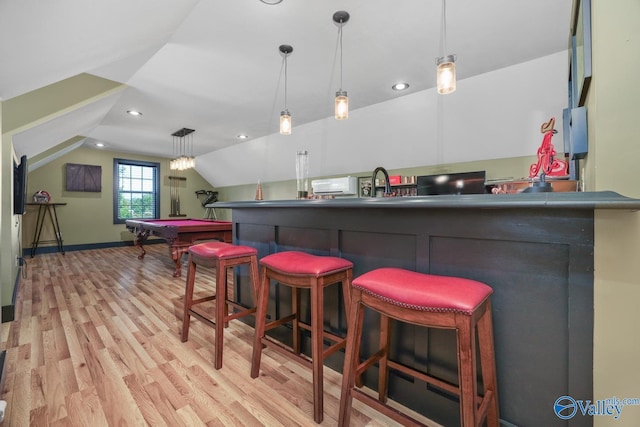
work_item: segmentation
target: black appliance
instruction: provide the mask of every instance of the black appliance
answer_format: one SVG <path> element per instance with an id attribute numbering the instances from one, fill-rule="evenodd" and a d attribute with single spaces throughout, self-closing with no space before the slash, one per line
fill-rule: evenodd
<path id="1" fill-rule="evenodd" d="M 486 171 L 476 171 L 474 172 L 454 173 L 417 176 L 417 195 L 435 195 L 468 194 L 485 194 Z"/>

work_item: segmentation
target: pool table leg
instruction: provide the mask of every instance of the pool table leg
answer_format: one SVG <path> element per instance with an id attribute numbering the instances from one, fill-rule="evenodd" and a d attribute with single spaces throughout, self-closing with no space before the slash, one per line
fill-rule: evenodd
<path id="1" fill-rule="evenodd" d="M 134 239 L 134 246 L 138 246 L 140 248 L 141 252 L 141 253 L 138 257 L 138 259 L 142 260 L 146 254 L 146 252 L 143 246 L 144 241 L 146 241 L 149 235 L 149 231 L 148 230 L 144 230 L 137 233 L 135 238 Z"/>

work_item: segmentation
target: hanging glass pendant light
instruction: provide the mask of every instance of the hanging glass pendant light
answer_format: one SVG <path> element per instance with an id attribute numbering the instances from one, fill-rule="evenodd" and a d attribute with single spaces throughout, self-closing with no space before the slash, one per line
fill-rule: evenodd
<path id="1" fill-rule="evenodd" d="M 456 89 L 456 69 L 455 65 L 456 55 L 448 55 L 446 56 L 437 58 L 436 62 L 437 66 L 437 89 L 439 94 L 448 94 L 454 92 Z"/>
<path id="2" fill-rule="evenodd" d="M 456 58 L 456 54 L 449 55 L 445 55 L 446 49 L 446 0 L 442 0 L 441 49 L 441 57 L 436 58 L 437 72 L 437 90 L 439 94 L 448 94 L 454 92 L 456 89 L 456 68 L 455 64 Z"/>
<path id="3" fill-rule="evenodd" d="M 195 158 L 193 154 L 193 137 L 194 129 L 182 128 L 172 134 L 173 140 L 173 145 L 174 157 L 170 162 L 170 169 L 181 171 L 195 167 Z"/>
<path id="4" fill-rule="evenodd" d="M 285 135 L 290 135 L 291 133 L 292 125 L 291 116 L 288 110 L 284 109 L 281 113 L 280 120 L 280 134 Z"/>
<path id="5" fill-rule="evenodd" d="M 287 79 L 288 81 L 287 58 L 288 56 L 293 50 L 292 46 L 288 45 L 280 45 L 279 50 L 284 56 L 283 60 L 284 62 L 284 109 L 281 113 L 280 120 L 280 134 L 285 135 L 290 135 L 292 130 L 292 122 L 291 115 L 287 108 Z"/>
<path id="6" fill-rule="evenodd" d="M 342 32 L 343 25 L 349 20 L 350 16 L 348 12 L 344 11 L 339 11 L 334 13 L 333 20 L 338 26 L 338 38 L 340 53 L 340 89 L 336 92 L 335 103 L 335 119 L 340 120 L 344 120 L 348 118 L 349 108 L 349 102 L 347 92 L 342 89 L 343 77 L 343 55 Z"/>

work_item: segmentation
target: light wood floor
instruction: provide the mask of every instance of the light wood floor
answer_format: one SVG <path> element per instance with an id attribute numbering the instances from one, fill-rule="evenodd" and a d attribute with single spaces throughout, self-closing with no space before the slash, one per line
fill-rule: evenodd
<path id="1" fill-rule="evenodd" d="M 217 372 L 213 367 L 213 330 L 193 318 L 188 343 L 180 342 L 184 278 L 172 278 L 173 267 L 166 244 L 148 245 L 145 260 L 138 260 L 136 248 L 128 247 L 46 254 L 27 259 L 26 276 L 22 281 L 16 304 L 15 321 L 2 324 L 2 348 L 6 349 L 5 376 L 2 398 L 8 402 L 4 425 L 9 426 L 267 426 L 313 426 L 311 370 L 268 349 L 263 354 L 260 377 L 254 380 L 249 377 L 253 328 L 234 320 L 225 332 L 224 367 Z M 325 419 L 322 425 L 337 425 L 341 375 L 325 366 Z M 389 426 L 395 423 L 354 400 L 352 426 Z M 213 288 L 211 271 L 199 269 L 196 294 Z"/>

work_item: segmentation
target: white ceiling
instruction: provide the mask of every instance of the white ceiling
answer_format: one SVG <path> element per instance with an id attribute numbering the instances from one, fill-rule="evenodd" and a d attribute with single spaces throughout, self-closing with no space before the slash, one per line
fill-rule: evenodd
<path id="1" fill-rule="evenodd" d="M 194 154 L 200 155 L 238 143 L 237 134 L 246 133 L 252 139 L 277 132 L 278 117 L 284 106 L 281 44 L 291 44 L 294 50 L 288 59 L 288 106 L 295 126 L 333 116 L 333 97 L 340 84 L 339 58 L 336 54 L 339 27 L 331 20 L 335 11 L 346 10 L 352 17 L 343 28 L 343 89 L 348 91 L 351 111 L 435 86 L 435 58 L 441 55 L 441 0 L 284 0 L 278 5 L 267 5 L 257 0 L 55 0 L 0 0 L 0 99 L 6 100 L 81 73 L 88 73 L 126 84 L 126 89 L 13 136 L 16 153 L 33 156 L 77 135 L 87 136 L 87 143 L 103 142 L 108 149 L 169 157 L 173 156 L 172 133 L 182 127 L 194 128 Z M 447 54 L 456 53 L 458 80 L 567 50 L 572 0 L 447 0 Z M 406 80 L 411 88 L 401 93 L 391 90 L 392 83 Z M 130 109 L 140 110 L 144 116 L 132 117 L 125 113 Z"/>

